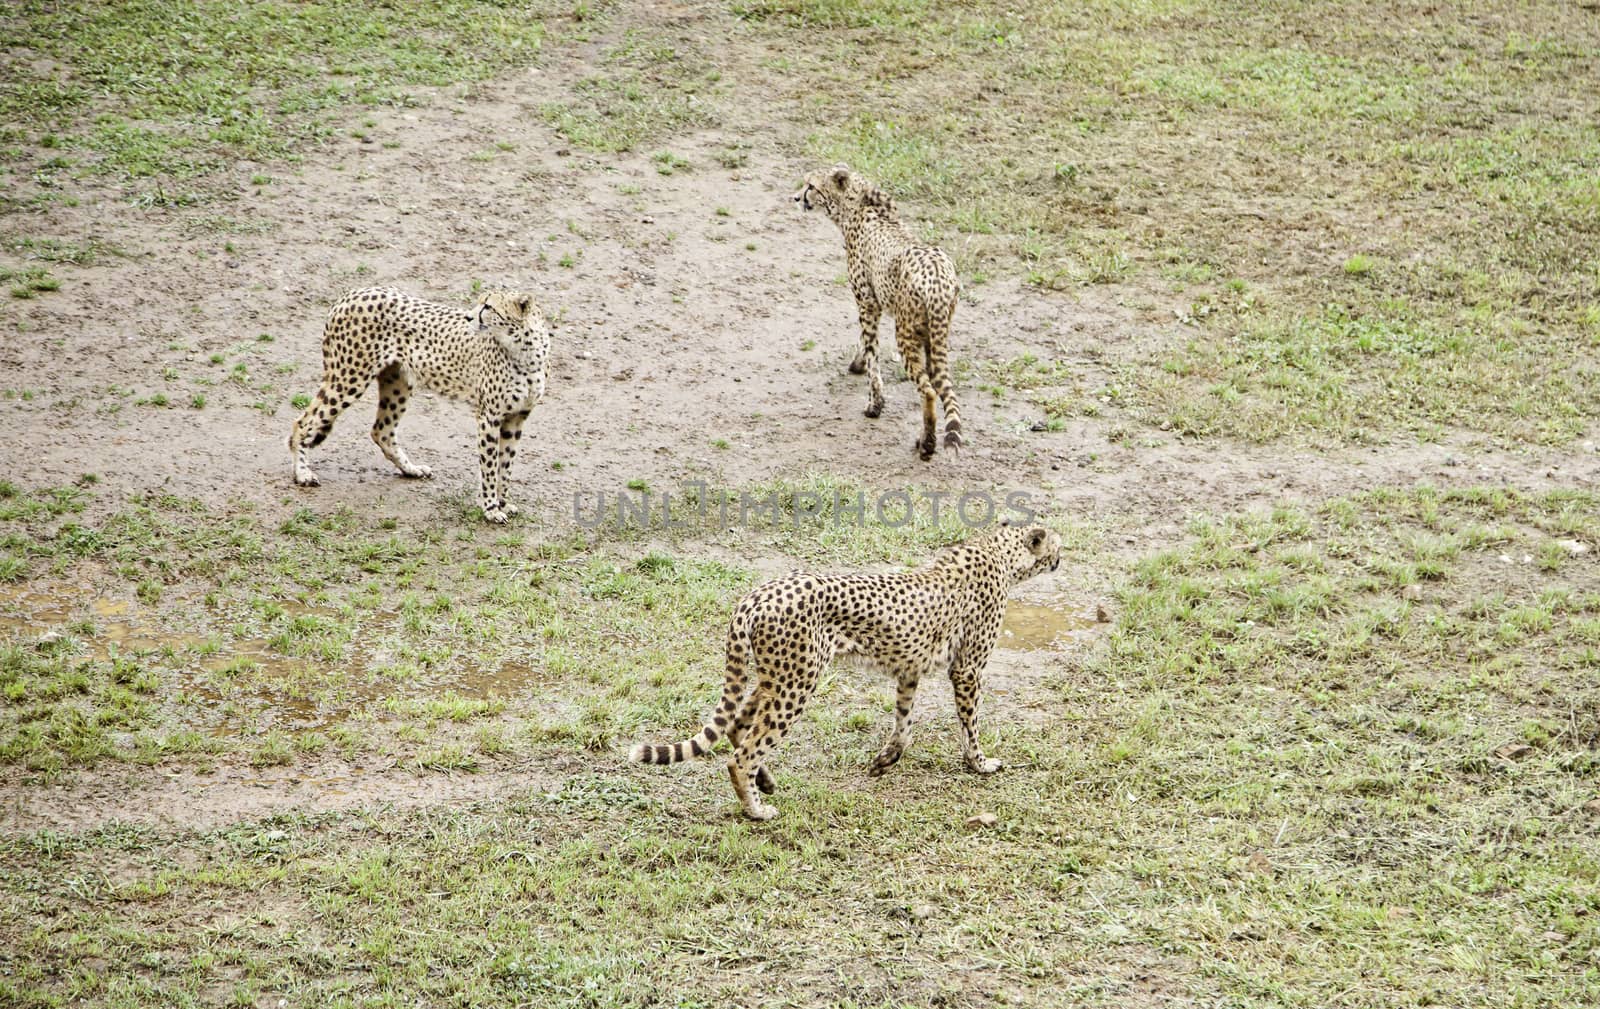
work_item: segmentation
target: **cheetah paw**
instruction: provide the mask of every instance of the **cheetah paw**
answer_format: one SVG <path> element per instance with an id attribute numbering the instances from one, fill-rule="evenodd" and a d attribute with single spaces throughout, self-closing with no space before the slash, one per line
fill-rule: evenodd
<path id="1" fill-rule="evenodd" d="M 419 479 L 431 479 L 433 475 L 432 469 L 426 466 L 413 465 L 408 468 L 402 470 L 402 475 L 408 478 Z"/>
<path id="2" fill-rule="evenodd" d="M 969 761 L 969 767 L 976 773 L 987 775 L 995 773 L 1002 769 L 1003 763 L 1000 759 L 986 758 L 981 760 Z"/>
<path id="3" fill-rule="evenodd" d="M 502 509 L 508 517 L 513 517 L 519 514 L 520 509 L 516 505 L 509 503 L 502 503 Z"/>
<path id="4" fill-rule="evenodd" d="M 745 807 L 744 812 L 752 819 L 759 821 L 766 821 L 775 818 L 778 813 L 777 808 L 772 805 L 757 802 Z"/>
<path id="5" fill-rule="evenodd" d="M 297 485 L 304 487 L 316 487 L 320 485 L 320 480 L 313 472 L 307 470 L 302 473 L 298 472 L 295 474 L 294 481 Z"/>
<path id="6" fill-rule="evenodd" d="M 901 758 L 903 750 L 885 751 L 877 755 L 869 767 L 867 772 L 869 776 L 874 777 L 881 776 Z"/>
<path id="7" fill-rule="evenodd" d="M 508 517 L 505 511 L 497 508 L 486 508 L 484 511 L 484 516 L 486 520 L 497 524 L 504 524 L 508 522 Z"/>

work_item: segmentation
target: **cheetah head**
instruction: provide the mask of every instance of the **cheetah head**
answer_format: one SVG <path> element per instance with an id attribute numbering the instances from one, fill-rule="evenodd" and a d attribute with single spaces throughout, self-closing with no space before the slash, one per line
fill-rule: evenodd
<path id="1" fill-rule="evenodd" d="M 1034 525 L 1011 526 L 1003 525 L 996 531 L 994 541 L 1001 553 L 1003 566 L 1013 574 L 1013 584 L 1019 583 L 1046 571 L 1056 571 L 1060 562 L 1061 540 L 1059 534 L 1042 526 Z"/>
<path id="2" fill-rule="evenodd" d="M 479 331 L 483 332 L 494 326 L 522 327 L 531 315 L 541 315 L 536 300 L 524 292 L 496 289 L 488 292 L 477 308 L 476 318 Z"/>
<path id="3" fill-rule="evenodd" d="M 474 312 L 478 332 L 491 334 L 495 339 L 505 344 L 527 347 L 543 352 L 548 352 L 550 339 L 549 328 L 544 315 L 536 300 L 525 292 L 496 289 L 487 293 Z"/>
<path id="4" fill-rule="evenodd" d="M 820 206 L 835 223 L 840 223 L 854 211 L 864 207 L 879 207 L 892 213 L 894 203 L 890 197 L 859 174 L 851 171 L 847 165 L 840 163 L 829 169 L 807 175 L 803 187 L 791 197 L 804 210 L 810 210 Z"/>

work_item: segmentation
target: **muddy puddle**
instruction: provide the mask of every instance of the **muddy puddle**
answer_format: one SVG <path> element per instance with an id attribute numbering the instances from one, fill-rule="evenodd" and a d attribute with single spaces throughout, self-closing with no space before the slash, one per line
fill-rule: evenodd
<path id="1" fill-rule="evenodd" d="M 1053 649 L 1066 646 L 1074 637 L 1094 629 L 1098 625 L 1093 607 L 1086 612 L 1076 612 L 1067 600 L 1042 604 L 1013 601 L 1008 605 L 997 647 L 1021 651 Z"/>
<path id="2" fill-rule="evenodd" d="M 302 731 L 328 727 L 367 713 L 387 699 L 453 693 L 471 699 L 514 696 L 537 683 L 541 675 L 533 664 L 513 660 L 431 675 L 408 674 L 397 680 L 391 637 L 400 620 L 395 612 L 366 613 L 358 637 L 344 646 L 342 656 L 332 662 L 282 653 L 267 638 L 241 637 L 218 629 L 210 634 L 169 628 L 173 615 L 161 615 L 135 601 L 100 595 L 92 586 L 35 586 L 0 584 L 0 641 L 46 647 L 50 642 L 65 641 L 75 661 L 133 660 L 161 675 L 160 697 L 187 724 L 218 737 L 243 736 L 273 728 Z M 283 602 L 278 606 L 292 615 L 331 616 L 331 612 Z"/>

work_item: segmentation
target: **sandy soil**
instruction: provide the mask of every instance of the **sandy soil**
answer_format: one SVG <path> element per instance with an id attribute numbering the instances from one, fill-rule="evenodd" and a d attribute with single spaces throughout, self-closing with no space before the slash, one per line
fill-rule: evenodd
<path id="1" fill-rule="evenodd" d="M 345 139 L 293 165 L 238 164 L 230 174 L 236 197 L 183 208 L 140 208 L 109 187 L 37 220 L 10 218 L 7 228 L 110 248 L 91 267 L 53 266 L 61 291 L 9 305 L 0 356 L 0 387 L 33 394 L 0 399 L 0 472 L 23 485 L 60 485 L 94 472 L 107 506 L 147 489 L 195 497 L 219 508 L 251 503 L 268 522 L 304 505 L 425 516 L 476 488 L 469 408 L 423 396 L 400 428 L 412 457 L 434 468 L 434 482 L 402 481 L 367 438 L 375 395 L 369 392 L 313 457 L 320 488 L 292 488 L 285 438 L 295 415 L 289 395 L 316 389 L 325 309 L 350 287 L 389 284 L 465 306 L 472 281 L 532 288 L 557 322 L 548 398 L 532 417 L 514 475 L 514 499 L 554 524 L 569 521 L 574 491 L 616 493 L 635 477 L 664 490 L 690 479 L 730 487 L 818 470 L 874 487 L 1024 488 L 1057 509 L 1104 518 L 1127 553 L 1176 539 L 1188 515 L 1287 500 L 1314 500 L 1388 483 L 1580 485 L 1600 476 L 1594 452 L 1501 450 L 1455 435 L 1438 444 L 1332 450 L 1187 441 L 1143 427 L 1114 442 L 1115 412 L 1048 434 L 1028 430 L 1039 415 L 1017 396 L 998 404 L 969 384 L 960 390 L 971 448 L 921 463 L 911 448 L 918 421 L 913 386 L 890 381 L 884 416 L 864 418 L 865 380 L 844 372 L 857 337 L 838 231 L 820 214 L 804 215 L 789 201 L 801 172 L 793 128 L 753 103 L 747 121 L 680 137 L 627 157 L 596 157 L 574 150 L 542 121 L 538 106 L 579 76 L 599 42 L 511 79 L 435 92 L 422 106 L 372 111 L 371 143 Z M 332 764 L 273 774 L 225 766 L 211 775 L 133 768 L 51 787 L 24 787 L 14 771 L 0 777 L 0 830 L 75 829 L 108 819 L 216 824 L 283 811 L 488 798 L 530 785 L 526 767 L 457 778 Z M 956 315 L 957 354 L 974 361 L 1008 359 L 1025 351 L 1068 363 L 1083 390 L 1110 378 L 1105 359 L 1119 344 L 1158 345 L 1182 338 L 1176 295 L 1109 285 L 1042 294 L 1010 278 L 973 287 Z M 1106 592 L 1106 572 L 1085 571 L 1027 590 L 1030 599 L 1064 595 L 1091 607 Z M 236 385 L 209 355 L 252 345 L 249 386 Z M 1009 650 L 996 659 L 997 684 L 1030 668 L 1028 654 Z M 664 176 L 649 155 L 667 148 L 693 166 Z M 738 170 L 719 168 L 715 154 L 737 143 L 749 156 Z M 174 402 L 164 409 L 135 403 L 163 390 Z M 216 233 L 219 214 L 233 219 L 232 234 Z M 921 710 L 944 711 L 936 695 Z"/>

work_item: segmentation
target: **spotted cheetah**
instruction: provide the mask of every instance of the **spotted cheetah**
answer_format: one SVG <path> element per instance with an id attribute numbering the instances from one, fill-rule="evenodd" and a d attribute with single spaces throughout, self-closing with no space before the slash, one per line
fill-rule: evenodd
<path id="1" fill-rule="evenodd" d="M 379 385 L 379 403 L 371 436 L 386 457 L 407 477 L 430 478 L 431 469 L 412 463 L 394 435 L 415 385 L 473 404 L 477 413 L 480 468 L 480 504 L 486 520 L 502 524 L 518 509 L 506 501 L 510 468 L 527 416 L 544 394 L 551 333 L 539 306 L 530 294 L 493 290 L 470 312 L 422 300 L 392 288 L 372 288 L 348 292 L 330 311 L 323 338 L 324 375 L 314 400 L 295 422 L 289 438 L 296 484 L 314 487 L 320 482 L 307 463 L 307 451 L 323 442 L 338 415 L 360 397 L 375 377 Z"/>
<path id="2" fill-rule="evenodd" d="M 707 755 L 724 734 L 733 748 L 727 765 L 732 784 L 745 813 L 755 820 L 771 819 L 778 811 L 751 793 L 750 782 L 769 795 L 776 786 L 763 761 L 802 712 L 827 664 L 836 656 L 875 666 L 898 679 L 895 726 L 867 772 L 878 776 L 899 760 L 911 740 L 908 722 L 919 680 L 925 674 L 946 670 L 953 685 L 964 760 L 969 769 L 985 775 L 999 770 L 1002 762 L 985 757 L 977 738 L 981 675 L 999 634 L 1009 588 L 1060 563 L 1060 536 L 1046 528 L 1003 525 L 944 551 L 920 570 L 890 574 L 819 575 L 797 572 L 759 586 L 739 601 L 731 619 L 726 650 L 726 673 L 721 703 L 697 736 L 672 745 L 635 745 L 629 759 L 642 763 L 667 764 Z M 753 666 L 757 687 L 744 696 Z"/>
<path id="3" fill-rule="evenodd" d="M 895 217 L 893 199 L 842 163 L 809 176 L 793 198 L 805 211 L 820 206 L 843 232 L 850 283 L 858 308 L 862 346 L 849 366 L 850 373 L 869 375 L 869 396 L 865 416 L 877 418 L 885 405 L 878 363 L 878 323 L 883 310 L 895 319 L 895 340 L 909 376 L 915 381 L 922 399 L 923 432 L 916 444 L 924 461 L 932 458 L 936 447 L 935 392 L 942 403 L 946 421 L 945 448 L 958 450 L 963 444 L 960 409 L 952 385 L 948 363 L 951 325 L 960 285 L 950 257 L 939 248 L 916 243 L 909 228 Z"/>

